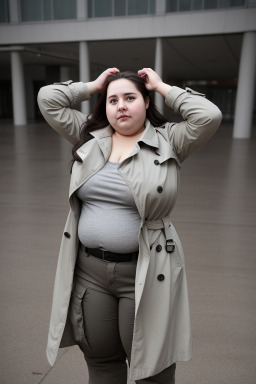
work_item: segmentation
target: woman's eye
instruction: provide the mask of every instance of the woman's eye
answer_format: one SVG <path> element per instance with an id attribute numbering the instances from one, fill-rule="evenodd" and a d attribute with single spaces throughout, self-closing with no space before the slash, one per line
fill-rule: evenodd
<path id="1" fill-rule="evenodd" d="M 131 101 L 135 99 L 135 97 L 133 96 L 128 96 L 127 99 L 129 101 Z"/>
<path id="2" fill-rule="evenodd" d="M 115 99 L 111 99 L 110 102 L 112 104 L 114 104 L 118 101 Z"/>

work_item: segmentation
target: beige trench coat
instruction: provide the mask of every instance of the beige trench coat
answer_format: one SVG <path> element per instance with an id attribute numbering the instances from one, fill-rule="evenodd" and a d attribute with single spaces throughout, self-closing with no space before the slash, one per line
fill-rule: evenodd
<path id="1" fill-rule="evenodd" d="M 136 274 L 135 293 L 135 302 L 136 310 L 130 369 L 130 380 L 136 380 L 155 375 L 175 362 L 190 360 L 192 352 L 189 308 L 183 250 L 178 236 L 171 222 L 171 213 L 176 200 L 178 189 L 180 164 L 188 155 L 201 146 L 213 135 L 221 122 L 221 113 L 217 107 L 199 94 L 189 89 L 185 90 L 173 86 L 166 97 L 166 104 L 181 114 L 184 120 L 180 123 L 166 123 L 163 127 L 155 128 L 147 120 L 145 131 L 129 157 L 119 165 L 118 170 L 130 188 L 141 217 L 141 224 L 139 238 L 139 255 Z M 85 144 L 78 150 L 82 163 L 75 162 L 72 170 L 69 197 L 71 207 L 63 234 L 57 268 L 47 350 L 47 357 L 52 366 L 55 361 L 59 348 L 75 344 L 67 317 L 78 245 L 77 229 L 81 206 L 74 192 L 107 162 L 111 149 L 111 138 L 113 131 L 111 125 L 92 133 L 94 138 Z M 44 87 L 39 91 L 38 100 L 41 111 L 50 126 L 75 145 L 78 140 L 81 126 L 85 119 L 85 115 L 71 108 L 76 103 L 89 98 L 89 93 L 85 83 L 74 83 L 70 81 Z M 172 239 L 175 245 L 174 252 L 166 252 L 172 249 L 165 247 L 172 243 Z"/>

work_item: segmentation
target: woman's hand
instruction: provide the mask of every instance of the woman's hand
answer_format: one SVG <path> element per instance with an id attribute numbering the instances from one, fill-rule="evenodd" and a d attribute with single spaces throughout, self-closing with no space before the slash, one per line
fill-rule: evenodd
<path id="1" fill-rule="evenodd" d="M 150 68 L 142 68 L 144 69 L 138 71 L 138 75 L 145 79 L 145 84 L 146 88 L 150 91 L 154 91 L 159 93 L 163 96 L 166 97 L 167 94 L 171 88 L 171 86 L 163 82 L 159 75 L 153 70 Z"/>
<path id="2" fill-rule="evenodd" d="M 109 76 L 115 73 L 119 72 L 120 71 L 116 68 L 109 68 L 103 72 L 99 75 L 97 79 L 91 82 L 86 83 L 89 89 L 90 94 L 94 93 L 98 91 L 102 91 L 104 88 L 106 80 Z"/>

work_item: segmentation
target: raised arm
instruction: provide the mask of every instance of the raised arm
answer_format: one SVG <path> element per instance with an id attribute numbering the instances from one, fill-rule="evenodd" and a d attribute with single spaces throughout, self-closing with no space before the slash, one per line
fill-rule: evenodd
<path id="1" fill-rule="evenodd" d="M 75 104 L 89 99 L 91 94 L 95 92 L 100 91 L 103 87 L 107 77 L 113 73 L 118 72 L 118 68 L 110 68 L 105 71 L 95 80 L 87 83 L 79 82 L 75 83 L 71 81 L 61 83 L 57 83 L 47 86 L 41 88 L 38 94 L 38 104 L 42 114 L 50 126 L 58 133 L 64 137 L 73 144 L 75 144 L 79 141 L 81 126 L 86 121 L 87 116 L 73 108 Z"/>
<path id="2" fill-rule="evenodd" d="M 181 162 L 197 149 L 204 145 L 217 130 L 221 122 L 222 114 L 218 107 L 204 97 L 204 95 L 187 88 L 185 90 L 175 86 L 171 86 L 163 82 L 156 72 L 149 68 L 145 68 L 138 72 L 139 75 L 145 78 L 147 89 L 160 93 L 165 99 L 166 105 L 182 115 L 184 121 L 177 123 L 166 123 L 165 134 L 172 143 L 175 151 Z"/>

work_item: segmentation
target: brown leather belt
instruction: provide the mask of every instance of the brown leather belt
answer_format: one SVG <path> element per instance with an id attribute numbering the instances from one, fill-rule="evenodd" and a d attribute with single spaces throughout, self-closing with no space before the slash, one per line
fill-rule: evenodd
<path id="1" fill-rule="evenodd" d="M 116 262 L 123 262 L 136 261 L 138 258 L 138 251 L 136 252 L 131 253 L 123 254 L 114 253 L 95 248 L 88 248 L 81 244 L 80 243 L 80 248 L 82 251 L 87 253 L 93 256 L 107 261 Z"/>

